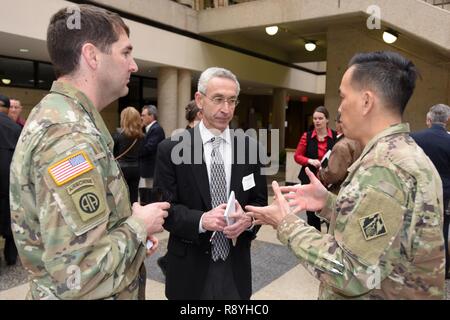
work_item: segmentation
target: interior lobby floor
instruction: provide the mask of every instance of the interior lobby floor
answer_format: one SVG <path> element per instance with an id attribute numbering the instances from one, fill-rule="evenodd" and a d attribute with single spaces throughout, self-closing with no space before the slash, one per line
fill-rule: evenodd
<path id="1" fill-rule="evenodd" d="M 319 282 L 308 273 L 289 250 L 277 240 L 275 231 L 271 227 L 263 226 L 259 232 L 256 240 L 252 244 L 253 293 L 252 300 L 280 300 L 317 299 Z M 27 274 L 19 262 L 16 266 L 7 266 L 2 260 L 2 266 L 0 270 L 0 300 L 19 300 L 24 299 L 28 290 Z M 160 246 L 155 254 L 147 258 L 145 262 L 147 271 L 146 299 L 153 300 L 165 300 L 164 289 L 164 277 L 156 262 L 157 258 L 165 253 L 168 236 L 168 232 L 159 233 Z"/>
<path id="2" fill-rule="evenodd" d="M 275 230 L 267 226 L 263 226 L 259 232 L 257 238 L 252 245 L 253 291 L 252 300 L 317 300 L 319 282 L 307 272 L 290 251 L 277 240 Z M 28 290 L 27 274 L 19 263 L 15 266 L 8 268 L 2 260 L 0 271 L 0 300 L 19 300 L 24 299 Z M 159 233 L 160 247 L 155 254 L 145 260 L 147 271 L 146 300 L 165 300 L 164 289 L 164 277 L 156 262 L 157 258 L 164 254 L 168 236 L 168 232 Z M 450 284 L 447 279 L 447 300 L 450 300 Z"/>

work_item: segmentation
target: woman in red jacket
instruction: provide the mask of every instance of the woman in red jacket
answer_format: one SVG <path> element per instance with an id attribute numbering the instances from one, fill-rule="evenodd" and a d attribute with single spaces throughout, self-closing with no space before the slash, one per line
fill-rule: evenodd
<path id="1" fill-rule="evenodd" d="M 309 179 L 306 174 L 305 169 L 307 166 L 315 175 L 321 166 L 321 160 L 327 152 L 333 148 L 336 138 L 336 132 L 328 128 L 329 116 L 328 110 L 323 106 L 319 106 L 314 110 L 313 119 L 314 129 L 303 134 L 298 144 L 294 157 L 295 161 L 302 166 L 298 177 L 302 184 L 309 184 Z M 307 221 L 309 225 L 313 226 L 320 231 L 320 219 L 312 212 L 307 211 Z"/>

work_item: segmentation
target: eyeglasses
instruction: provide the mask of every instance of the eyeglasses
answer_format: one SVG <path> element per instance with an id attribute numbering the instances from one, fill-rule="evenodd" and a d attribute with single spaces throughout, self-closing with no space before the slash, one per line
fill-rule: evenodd
<path id="1" fill-rule="evenodd" d="M 240 101 L 236 98 L 229 98 L 227 99 L 223 97 L 218 96 L 218 97 L 211 98 L 209 97 L 205 94 L 201 92 L 199 92 L 213 102 L 214 105 L 218 106 L 223 104 L 226 102 L 227 102 L 229 106 L 236 107 L 239 103 Z"/>

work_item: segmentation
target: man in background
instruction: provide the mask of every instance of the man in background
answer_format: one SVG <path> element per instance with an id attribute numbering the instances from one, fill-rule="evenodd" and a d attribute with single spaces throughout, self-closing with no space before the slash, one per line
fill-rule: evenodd
<path id="1" fill-rule="evenodd" d="M 450 197 L 450 136 L 447 132 L 446 128 L 450 115 L 450 107 L 444 104 L 438 104 L 431 107 L 426 117 L 427 129 L 417 132 L 411 134 L 411 136 L 424 151 L 426 155 L 430 158 L 437 170 L 441 178 L 443 187 L 444 225 L 443 231 L 445 244 L 446 260 L 446 279 L 449 279 L 450 258 L 448 244 L 448 237 L 450 217 L 449 207 Z"/>
<path id="2" fill-rule="evenodd" d="M 158 117 L 158 111 L 155 105 L 147 105 L 142 108 L 141 117 L 145 133 L 144 141 L 139 152 L 139 164 L 140 178 L 141 176 L 139 187 L 140 200 L 142 205 L 148 204 L 154 200 L 152 195 L 153 185 L 153 180 L 155 168 L 155 163 L 157 148 L 158 144 L 166 137 L 163 129 L 157 121 Z"/>
<path id="3" fill-rule="evenodd" d="M 23 108 L 21 104 L 20 100 L 15 99 L 11 99 L 10 102 L 10 107 L 8 112 L 8 116 L 15 122 L 21 126 L 23 128 L 25 124 L 25 118 L 24 120 L 21 116 L 21 113 Z"/>
<path id="4" fill-rule="evenodd" d="M 11 107 L 9 98 L 3 95 L 0 95 L 0 234 L 5 238 L 4 255 L 7 265 L 15 265 L 17 258 L 17 249 L 15 245 L 11 227 L 10 205 L 9 196 L 10 168 L 11 161 L 21 132 L 21 127 L 8 117 L 8 112 Z"/>

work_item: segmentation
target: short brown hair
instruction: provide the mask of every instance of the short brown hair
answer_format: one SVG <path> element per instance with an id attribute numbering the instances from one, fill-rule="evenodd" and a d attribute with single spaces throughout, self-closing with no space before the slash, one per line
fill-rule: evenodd
<path id="1" fill-rule="evenodd" d="M 129 36 L 129 29 L 119 15 L 111 12 L 104 9 L 89 5 L 80 5 L 73 7 L 67 7 L 60 10 L 52 16 L 47 32 L 47 48 L 57 77 L 70 74 L 78 69 L 81 50 L 82 46 L 87 42 L 91 43 L 104 53 L 109 53 L 112 44 L 118 40 L 121 33 L 124 32 Z M 69 19 L 73 19 L 74 15 L 74 10 L 78 10 L 80 18 L 80 23 L 79 28 L 69 26 Z"/>

